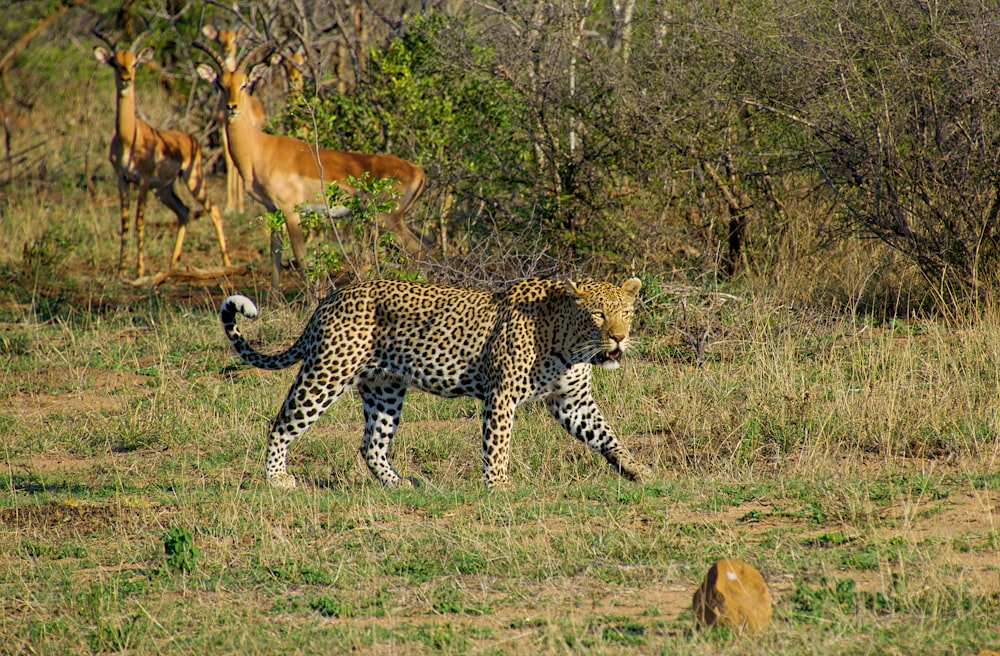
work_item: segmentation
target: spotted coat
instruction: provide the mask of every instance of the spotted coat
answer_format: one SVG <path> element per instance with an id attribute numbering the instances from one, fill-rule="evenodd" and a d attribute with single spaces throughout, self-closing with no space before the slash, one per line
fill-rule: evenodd
<path id="1" fill-rule="evenodd" d="M 320 303 L 301 336 L 288 350 L 275 355 L 263 355 L 246 341 L 235 321 L 237 313 L 254 319 L 258 310 L 250 299 L 237 295 L 224 300 L 219 312 L 222 325 L 235 350 L 245 362 L 262 369 L 280 369 L 301 362 L 301 368 L 272 424 L 267 443 L 266 470 L 269 481 L 277 487 L 293 487 L 296 481 L 286 468 L 288 446 L 351 386 L 357 389 L 363 404 L 365 427 L 361 452 L 371 473 L 386 485 L 419 484 L 415 479 L 403 479 L 389 462 L 389 449 L 396 431 L 406 390 L 411 387 L 445 397 L 469 396 L 483 401 L 482 426 L 483 477 L 487 487 L 509 485 L 510 440 L 515 409 L 526 401 L 539 398 L 567 432 L 600 453 L 620 474 L 637 481 L 650 474 L 619 442 L 594 401 L 591 391 L 592 366 L 616 369 L 628 344 L 634 302 L 642 283 L 634 277 L 620 286 L 598 281 L 525 280 L 499 292 L 396 281 L 367 281 L 333 292 Z"/>

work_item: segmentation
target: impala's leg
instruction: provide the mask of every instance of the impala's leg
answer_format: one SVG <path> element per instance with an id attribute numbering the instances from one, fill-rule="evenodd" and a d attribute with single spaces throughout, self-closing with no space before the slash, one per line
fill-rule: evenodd
<path id="1" fill-rule="evenodd" d="M 190 168 L 186 173 L 185 180 L 187 186 L 192 195 L 202 206 L 206 212 L 208 212 L 213 223 L 224 266 L 230 266 L 231 262 L 227 250 L 221 216 L 217 206 L 213 204 L 207 193 L 201 163 L 200 151 L 197 151 Z M 176 259 L 172 260 L 172 267 L 176 265 L 180 255 L 180 242 L 177 243 L 175 254 Z M 187 210 L 174 193 L 175 202 L 186 214 Z M 228 148 L 226 152 L 228 157 Z"/>
<path id="2" fill-rule="evenodd" d="M 228 134 L 226 130 L 221 130 L 223 152 L 226 169 L 227 195 L 226 199 L 225 212 L 229 213 L 233 211 L 237 208 L 237 183 L 241 178 L 237 171 L 229 149 Z M 242 212 L 242 208 L 238 211 Z"/>
<path id="3" fill-rule="evenodd" d="M 209 212 L 216 234 L 224 266 L 228 267 L 231 266 L 231 260 L 228 253 L 223 227 L 222 220 L 219 212 L 217 206 L 211 205 Z"/>
<path id="4" fill-rule="evenodd" d="M 305 242 L 305 236 L 301 226 L 299 213 L 293 209 L 285 213 L 286 219 L 286 227 L 289 236 L 289 240 L 296 266 L 303 267 L 306 261 Z"/>
<path id="5" fill-rule="evenodd" d="M 245 210 L 245 186 L 244 181 L 227 147 L 225 152 L 227 169 L 227 179 L 231 174 L 232 182 L 232 194 L 234 197 L 234 203 L 236 211 L 242 214 Z M 224 129 L 223 133 L 224 141 L 228 143 L 228 136 Z"/>
<path id="6" fill-rule="evenodd" d="M 120 253 L 118 265 L 118 278 L 125 278 L 125 258 L 131 221 L 130 183 L 123 176 L 118 175 L 118 186 L 120 201 L 120 211 L 121 233 Z"/>
<path id="7" fill-rule="evenodd" d="M 181 201 L 174 190 L 173 185 L 169 185 L 155 190 L 156 197 L 165 205 L 173 211 L 177 219 L 177 230 L 175 242 L 172 252 L 170 262 L 170 269 L 177 268 L 181 254 L 184 240 L 186 233 L 187 224 L 190 218 L 189 210 Z"/>
<path id="8" fill-rule="evenodd" d="M 384 222 L 386 226 L 394 235 L 399 245 L 410 255 L 416 257 L 422 256 L 425 250 L 425 245 L 408 227 L 405 222 L 406 214 L 414 203 L 423 194 L 426 178 L 422 175 L 413 180 L 404 188 L 397 209 L 384 215 Z"/>
<path id="9" fill-rule="evenodd" d="M 228 253 L 222 220 L 218 207 L 211 201 L 203 187 L 199 187 L 197 191 L 193 189 L 191 190 L 195 197 L 204 207 L 209 214 L 215 231 L 223 263 L 226 267 L 231 266 L 231 260 Z M 178 242 L 175 255 L 179 260 L 180 252 L 180 242 Z M 172 261 L 172 266 L 176 266 L 176 261 Z"/>
<path id="10" fill-rule="evenodd" d="M 234 176 L 236 192 L 236 201 L 237 211 L 241 214 L 245 212 L 245 184 L 242 177 L 236 169 L 234 172 Z M 234 170 L 235 168 L 235 162 L 234 164 Z"/>
<path id="11" fill-rule="evenodd" d="M 148 192 L 146 186 L 140 185 L 138 190 L 135 217 L 136 249 L 137 249 L 136 262 L 136 274 L 137 278 L 142 277 L 145 271 L 144 246 L 144 216 Z"/>
<path id="12" fill-rule="evenodd" d="M 270 247 L 272 259 L 272 276 L 271 283 L 273 289 L 278 290 L 280 285 L 281 262 L 283 246 L 283 235 L 280 228 L 272 228 L 270 236 Z"/>

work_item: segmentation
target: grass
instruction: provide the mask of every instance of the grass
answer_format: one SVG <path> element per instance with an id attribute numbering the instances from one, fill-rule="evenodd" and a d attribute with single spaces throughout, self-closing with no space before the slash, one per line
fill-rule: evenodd
<path id="1" fill-rule="evenodd" d="M 479 403 L 410 393 L 392 456 L 399 471 L 427 483 L 418 490 L 385 490 L 373 481 L 357 454 L 362 428 L 360 403 L 345 396 L 291 449 L 290 468 L 302 485 L 292 492 L 272 490 L 263 479 L 263 439 L 295 372 L 262 372 L 239 367 L 218 326 L 217 303 L 235 291 L 258 300 L 264 316 L 244 329 L 273 351 L 291 342 L 309 314 L 292 287 L 283 299 L 268 295 L 264 229 L 251 217 L 228 217 L 226 227 L 235 262 L 255 264 L 255 273 L 230 280 L 137 289 L 113 279 L 118 253 L 117 199 L 106 153 L 110 74 L 93 64 L 90 84 L 63 85 L 85 97 L 66 101 L 77 124 L 37 157 L 48 176 L 9 188 L 0 210 L 0 654 L 131 653 L 275 653 L 618 654 L 970 654 L 1000 647 L 1000 571 L 998 402 L 1000 395 L 1000 318 L 987 312 L 949 323 L 917 317 L 888 320 L 815 300 L 826 284 L 834 298 L 882 298 L 858 248 L 819 259 L 825 282 L 803 273 L 684 297 L 663 267 L 640 262 L 645 288 L 634 351 L 623 371 L 595 373 L 595 395 L 629 447 L 658 474 L 643 486 L 619 479 L 599 458 L 565 436 L 540 406 L 522 408 L 515 423 L 511 490 L 487 492 L 480 485 Z M 759 639 L 692 631 L 691 596 L 713 560 L 741 557 L 762 571 L 776 601 L 773 626 Z M 147 233 L 151 270 L 164 265 L 172 241 L 167 210 L 151 203 Z M 189 229 L 183 261 L 200 267 L 218 264 L 211 227 L 201 218 Z M 40 141 L 46 126 L 65 122 L 64 104 L 39 103 L 30 125 L 15 134 L 15 150 Z M 152 110 L 156 89 L 143 89 Z"/>
<path id="2" fill-rule="evenodd" d="M 337 653 L 360 651 L 419 653 L 620 653 L 957 653 L 1000 645 L 996 624 L 1000 567 L 995 510 L 999 498 L 995 363 L 1000 327 L 988 318 L 956 330 L 930 320 L 883 326 L 831 313 L 812 321 L 778 309 L 767 295 L 753 296 L 712 319 L 725 338 L 708 342 L 702 368 L 688 364 L 666 323 L 641 331 L 635 354 L 623 372 L 597 372 L 595 393 L 638 456 L 656 467 L 658 478 L 640 487 L 619 479 L 596 457 L 564 435 L 539 406 L 528 406 L 518 416 L 512 463 L 514 489 L 488 493 L 479 487 L 478 403 L 411 394 L 393 456 L 399 469 L 428 483 L 419 490 L 385 490 L 371 479 L 357 455 L 362 420 L 356 398 L 344 398 L 292 449 L 290 467 L 304 485 L 291 493 L 269 489 L 262 476 L 262 437 L 293 375 L 237 368 L 217 325 L 215 305 L 227 290 L 210 287 L 139 292 L 91 274 L 66 291 L 18 286 L 15 261 L 2 291 L 0 444 L 5 469 L 0 495 L 0 631 L 6 638 L 0 652 Z M 692 632 L 690 596 L 712 561 L 731 555 L 760 568 L 774 592 L 776 611 L 772 630 L 757 640 Z M 296 335 L 309 309 L 272 303 L 247 331 L 276 346 Z M 60 281 L 73 276 L 55 259 L 43 279 Z M 653 326 L 656 308 L 647 308 L 644 322 Z"/>

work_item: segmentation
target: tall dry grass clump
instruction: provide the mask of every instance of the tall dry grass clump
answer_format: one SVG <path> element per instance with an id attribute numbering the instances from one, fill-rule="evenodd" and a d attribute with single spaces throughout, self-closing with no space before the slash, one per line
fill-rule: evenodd
<path id="1" fill-rule="evenodd" d="M 693 461 L 714 467 L 721 463 L 753 468 L 795 467 L 810 471 L 828 468 L 830 461 L 891 467 L 903 459 L 966 463 L 975 468 L 996 466 L 1000 453 L 996 437 L 1000 376 L 995 365 L 1000 347 L 1000 323 L 995 312 L 984 312 L 949 323 L 933 317 L 879 316 L 846 307 L 817 310 L 767 291 L 751 290 L 741 296 L 681 288 L 673 295 L 668 293 L 652 302 L 642 349 L 647 358 L 667 364 L 665 380 L 649 391 L 657 402 L 645 411 L 661 417 L 668 437 L 681 451 L 672 457 L 679 464 Z"/>

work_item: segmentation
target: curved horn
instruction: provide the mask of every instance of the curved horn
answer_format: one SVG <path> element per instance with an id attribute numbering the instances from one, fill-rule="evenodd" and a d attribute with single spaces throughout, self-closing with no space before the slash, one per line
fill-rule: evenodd
<path id="1" fill-rule="evenodd" d="M 237 64 L 237 70 L 247 71 L 246 65 L 249 61 L 251 68 L 258 63 L 266 60 L 271 54 L 277 50 L 271 42 L 265 42 L 256 46 L 244 54 L 239 60 Z M 282 44 L 282 47 L 286 44 Z"/>
<path id="2" fill-rule="evenodd" d="M 136 53 L 143 40 L 149 36 L 152 32 L 149 22 L 145 17 L 141 17 L 145 25 L 145 30 L 137 36 L 130 47 L 130 51 L 134 54 Z"/>
<path id="3" fill-rule="evenodd" d="M 196 34 L 200 35 L 203 34 L 204 20 L 207 6 L 203 6 L 200 14 L 197 29 Z"/>
<path id="4" fill-rule="evenodd" d="M 199 40 L 195 40 L 192 44 L 192 46 L 208 54 L 218 67 L 220 73 L 227 71 L 225 62 L 222 56 L 212 48 L 206 45 Z"/>
<path id="5" fill-rule="evenodd" d="M 108 45 L 113 54 L 117 49 L 117 44 L 111 41 L 103 32 L 101 28 L 104 19 L 102 15 L 92 29 L 91 32 L 94 36 L 98 38 Z"/>

